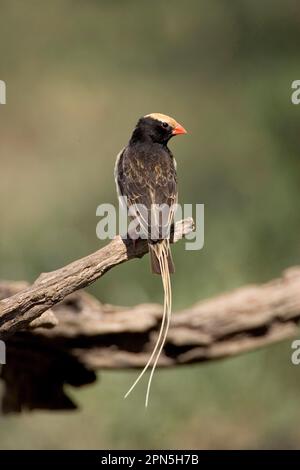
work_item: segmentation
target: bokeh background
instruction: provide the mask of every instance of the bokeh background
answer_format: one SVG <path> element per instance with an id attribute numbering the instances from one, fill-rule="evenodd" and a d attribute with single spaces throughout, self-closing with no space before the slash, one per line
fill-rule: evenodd
<path id="1" fill-rule="evenodd" d="M 177 272 L 173 278 L 174 310 L 185 307 L 200 299 L 252 282 L 263 282 L 279 275 L 284 268 L 299 263 L 300 131 L 300 108 L 291 104 L 291 82 L 300 78 L 299 58 L 300 6 L 298 0 L 188 0 L 184 1 L 96 0 L 0 0 L 0 78 L 7 82 L 7 105 L 0 107 L 0 278 L 33 281 L 40 272 L 52 270 L 99 248 L 102 244 L 96 237 L 96 207 L 103 202 L 116 203 L 113 170 L 116 153 L 126 144 L 137 117 L 152 112 L 162 112 L 174 116 L 191 132 L 187 137 L 174 139 L 171 144 L 178 162 L 180 202 L 205 204 L 205 247 L 201 252 L 185 251 L 181 242 L 173 249 Z M 82 409 L 71 413 L 34 413 L 2 418 L 0 426 L 0 447 L 4 449 L 147 448 L 300 448 L 300 369 L 290 363 L 291 341 L 225 361 L 158 372 L 152 389 L 151 406 L 147 413 L 143 409 L 144 389 L 141 385 L 126 402 L 122 398 L 137 372 L 104 372 L 98 384 L 71 393 Z M 150 275 L 147 258 L 125 264 L 111 271 L 89 290 L 104 302 L 127 305 L 143 302 L 162 302 L 160 279 Z"/>

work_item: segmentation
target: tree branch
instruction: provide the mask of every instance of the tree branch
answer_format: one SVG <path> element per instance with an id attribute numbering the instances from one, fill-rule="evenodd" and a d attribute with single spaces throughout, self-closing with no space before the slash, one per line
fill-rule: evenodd
<path id="1" fill-rule="evenodd" d="M 118 236 L 103 248 L 88 256 L 78 260 L 58 270 L 40 275 L 33 285 L 10 297 L 5 299 L 0 302 L 0 338 L 4 339 L 16 331 L 25 327 L 31 323 L 38 317 L 53 306 L 60 302 L 68 295 L 91 284 L 101 277 L 109 270 L 115 266 L 131 259 L 144 256 L 148 251 L 147 241 L 143 240 L 139 240 L 134 244 L 130 240 L 124 240 Z M 193 219 L 189 218 L 176 223 L 174 233 L 171 235 L 174 243 L 189 233 L 194 229 Z"/>
<path id="2" fill-rule="evenodd" d="M 38 327 L 11 336 L 7 342 L 7 365 L 3 367 L 2 376 L 6 386 L 3 402 L 4 411 L 19 411 L 24 408 L 71 409 L 77 406 L 64 394 L 63 385 L 80 386 L 92 382 L 96 379 L 95 372 L 104 369 L 123 369 L 143 367 L 155 343 L 162 316 L 162 306 L 155 304 L 142 304 L 132 308 L 104 305 L 85 292 L 78 292 L 69 296 L 61 303 L 53 308 L 52 313 L 58 321 L 58 325 L 50 329 Z M 219 296 L 209 300 L 202 301 L 189 308 L 173 314 L 168 338 L 159 362 L 160 366 L 168 367 L 212 360 L 232 356 L 294 336 L 298 333 L 298 324 L 300 317 L 300 267 L 293 267 L 284 272 L 282 277 L 261 285 L 250 285 Z M 14 292 L 21 287 L 8 283 L 0 285 L 0 297 Z"/>

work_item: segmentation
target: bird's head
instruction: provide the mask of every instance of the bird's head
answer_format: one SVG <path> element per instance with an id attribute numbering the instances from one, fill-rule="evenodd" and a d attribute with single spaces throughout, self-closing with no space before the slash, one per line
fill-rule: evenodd
<path id="1" fill-rule="evenodd" d="M 186 134 L 187 132 L 182 125 L 181 125 L 174 119 L 166 115 L 158 113 L 152 113 L 140 118 L 134 131 L 133 136 L 133 140 L 147 140 L 151 139 L 153 142 L 165 144 L 169 141 L 171 137 L 181 134 Z"/>

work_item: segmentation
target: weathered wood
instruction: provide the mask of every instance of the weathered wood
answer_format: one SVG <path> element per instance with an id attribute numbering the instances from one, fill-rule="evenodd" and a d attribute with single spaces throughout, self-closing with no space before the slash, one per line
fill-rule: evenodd
<path id="1" fill-rule="evenodd" d="M 76 261 L 64 267 L 52 272 L 42 274 L 32 285 L 18 293 L 8 298 L 3 299 L 0 303 L 0 338 L 5 339 L 16 331 L 24 328 L 43 313 L 61 301 L 68 295 L 93 283 L 113 267 L 131 259 L 144 256 L 148 251 L 147 241 L 143 240 L 139 240 L 134 244 L 129 240 L 123 240 L 119 235 L 108 244 L 108 245 L 92 254 Z M 174 242 L 178 241 L 194 229 L 193 219 L 189 218 L 176 223 L 174 233 L 172 236 Z"/>
<path id="2" fill-rule="evenodd" d="M 52 329 L 39 328 L 17 333 L 7 340 L 7 365 L 2 368 L 2 377 L 6 385 L 6 391 L 3 402 L 4 411 L 19 411 L 24 408 L 71 409 L 75 406 L 62 390 L 65 383 L 78 386 L 95 381 L 95 371 L 106 369 L 125 369 L 143 367 L 151 352 L 157 336 L 162 314 L 162 306 L 155 304 L 144 304 L 129 308 L 104 305 L 85 292 L 76 292 L 69 296 L 61 303 L 53 308 L 53 313 L 58 321 L 57 325 Z M 229 357 L 291 337 L 299 333 L 298 324 L 300 317 L 300 267 L 294 267 L 284 272 L 282 277 L 265 284 L 246 286 L 208 300 L 199 302 L 191 307 L 173 314 L 167 341 L 159 361 L 159 366 L 169 367 Z M 0 297 L 10 295 L 9 284 L 5 283 L 5 292 L 0 290 Z M 11 293 L 15 293 L 19 287 L 11 283 Z"/>

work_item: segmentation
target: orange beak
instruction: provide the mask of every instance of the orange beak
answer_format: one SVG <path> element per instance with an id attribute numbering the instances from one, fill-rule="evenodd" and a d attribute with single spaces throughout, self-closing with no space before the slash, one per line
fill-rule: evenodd
<path id="1" fill-rule="evenodd" d="M 184 127 L 177 123 L 175 127 L 172 132 L 172 135 L 187 134 L 187 132 Z"/>

